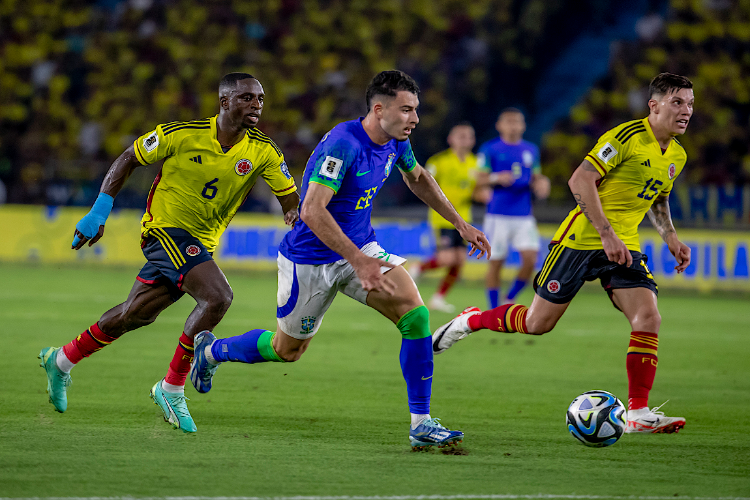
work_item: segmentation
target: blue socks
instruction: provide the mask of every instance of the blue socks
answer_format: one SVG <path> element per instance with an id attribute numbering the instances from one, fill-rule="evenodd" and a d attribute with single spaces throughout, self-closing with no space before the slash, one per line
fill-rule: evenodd
<path id="1" fill-rule="evenodd" d="M 499 298 L 500 288 L 488 288 L 487 293 L 488 305 L 489 305 L 488 309 L 493 309 L 499 306 Z"/>
<path id="2" fill-rule="evenodd" d="M 416 339 L 403 338 L 400 354 L 400 362 L 403 375 L 407 385 L 407 392 L 410 414 L 429 414 L 430 408 L 431 386 L 434 366 L 433 361 L 432 341 L 431 337 Z"/>
<path id="3" fill-rule="evenodd" d="M 527 280 L 516 279 L 509 291 L 507 297 L 508 301 L 513 301 L 518 294 L 527 284 Z"/>
<path id="4" fill-rule="evenodd" d="M 422 305 L 411 310 L 404 314 L 398 322 L 397 326 L 402 335 L 402 344 L 400 354 L 400 362 L 404 378 L 406 382 L 410 414 L 429 415 L 430 406 L 431 388 L 434 364 L 433 360 L 432 339 L 429 327 L 429 313 L 426 307 Z"/>
<path id="5" fill-rule="evenodd" d="M 230 361 L 247 363 L 250 364 L 271 361 L 283 361 L 276 353 L 272 345 L 274 333 L 263 329 L 255 329 L 244 334 L 215 341 L 211 347 L 211 355 L 216 361 L 221 362 Z"/>

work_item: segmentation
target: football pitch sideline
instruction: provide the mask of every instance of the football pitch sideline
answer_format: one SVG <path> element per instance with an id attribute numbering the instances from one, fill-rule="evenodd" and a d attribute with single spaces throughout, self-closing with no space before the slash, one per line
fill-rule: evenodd
<path id="1" fill-rule="evenodd" d="M 665 413 L 687 418 L 685 430 L 673 435 L 626 435 L 607 449 L 586 448 L 570 436 L 564 422 L 568 404 L 584 390 L 603 389 L 627 400 L 626 356 L 630 327 L 599 287 L 584 288 L 553 332 L 540 337 L 480 331 L 436 358 L 431 415 L 467 435 L 454 455 L 437 451 L 414 453 L 409 447 L 406 393 L 398 359 L 401 338 L 395 326 L 371 310 L 340 294 L 310 347 L 298 363 L 251 365 L 226 363 L 218 370 L 211 393 L 200 395 L 188 384 L 185 395 L 199 432 L 189 436 L 166 425 L 147 392 L 165 374 L 185 319 L 195 303 L 187 296 L 163 313 L 154 324 L 128 334 L 73 369 L 67 413 L 57 414 L 47 400 L 45 375 L 36 357 L 42 347 L 65 344 L 126 297 L 138 270 L 95 267 L 41 267 L 0 264 L 0 308 L 2 351 L 0 390 L 0 498 L 57 497 L 264 497 L 449 499 L 454 498 L 749 498 L 750 492 L 750 297 L 662 291 L 659 299 L 662 316 L 658 371 L 650 402 L 653 407 L 669 399 Z M 215 333 L 221 338 L 256 328 L 275 329 L 276 276 L 270 273 L 226 272 L 236 299 Z M 484 291 L 478 283 L 459 283 L 448 298 L 460 308 L 484 304 Z M 431 313 L 433 329 L 450 319 L 450 314 Z M 425 300 L 434 292 L 434 281 L 420 285 Z M 529 304 L 532 293 L 526 289 L 519 302 Z"/>

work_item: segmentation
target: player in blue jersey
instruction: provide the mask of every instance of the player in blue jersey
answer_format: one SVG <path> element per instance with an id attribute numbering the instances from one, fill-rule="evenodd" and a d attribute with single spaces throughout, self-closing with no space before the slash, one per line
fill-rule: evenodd
<path id="1" fill-rule="evenodd" d="M 487 297 L 490 308 L 498 307 L 500 300 L 511 303 L 528 282 L 534 269 L 540 245 L 536 222 L 532 214 L 532 191 L 537 198 L 546 198 L 549 194 L 550 186 L 549 179 L 541 173 L 538 147 L 522 138 L 526 128 L 524 116 L 517 108 L 506 108 L 499 116 L 495 126 L 500 136 L 485 143 L 480 147 L 478 157 L 478 185 L 492 186 L 493 192 L 484 221 L 484 228 L 493 250 L 486 278 Z M 516 280 L 503 298 L 500 293 L 501 271 L 509 252 L 510 244 L 521 254 L 521 264 Z"/>
<path id="2" fill-rule="evenodd" d="M 406 259 L 389 253 L 379 245 L 371 224 L 372 202 L 393 170 L 397 168 L 412 192 L 453 224 L 479 258 L 491 252 L 485 235 L 463 220 L 449 202 L 433 178 L 415 159 L 408 138 L 417 124 L 418 86 L 409 76 L 399 71 L 386 71 L 375 76 L 366 91 L 368 112 L 366 117 L 338 124 L 322 138 L 307 163 L 301 190 L 300 221 L 280 244 L 278 259 L 277 332 L 256 329 L 239 336 L 218 340 L 208 331 L 196 338 L 196 354 L 191 371 L 191 380 L 200 393 L 210 390 L 212 377 L 219 363 L 229 361 L 256 363 L 269 361 L 286 362 L 299 360 L 322 324 L 324 316 L 339 291 L 375 309 L 394 323 L 402 334 L 400 361 L 407 388 L 411 422 L 409 437 L 413 448 L 448 445 L 462 440 L 464 433 L 447 429 L 429 415 L 433 362 L 429 314 L 411 277 L 401 265 Z"/>

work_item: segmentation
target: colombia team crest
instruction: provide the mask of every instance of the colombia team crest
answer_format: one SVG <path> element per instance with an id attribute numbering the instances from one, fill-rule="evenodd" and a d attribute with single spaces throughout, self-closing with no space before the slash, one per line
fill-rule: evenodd
<path id="1" fill-rule="evenodd" d="M 669 166 L 668 171 L 668 175 L 670 180 L 671 180 L 675 177 L 676 171 L 676 165 L 673 163 L 672 162 Z"/>
<path id="2" fill-rule="evenodd" d="M 559 281 L 555 280 L 552 280 L 548 282 L 547 286 L 547 290 L 551 293 L 558 293 L 560 289 L 560 285 Z"/>
<path id="3" fill-rule="evenodd" d="M 188 256 L 196 256 L 200 254 L 201 250 L 199 246 L 195 245 L 190 245 L 188 246 L 187 246 L 185 251 Z"/>
<path id="4" fill-rule="evenodd" d="M 240 159 L 235 165 L 235 171 L 238 175 L 242 176 L 246 175 L 252 171 L 253 166 L 250 160 L 244 159 Z"/>

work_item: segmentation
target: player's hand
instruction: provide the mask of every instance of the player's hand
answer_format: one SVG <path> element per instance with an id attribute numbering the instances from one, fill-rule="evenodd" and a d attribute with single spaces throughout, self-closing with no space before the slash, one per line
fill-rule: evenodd
<path id="1" fill-rule="evenodd" d="M 485 205 L 489 204 L 492 198 L 493 193 L 491 187 L 483 187 L 477 189 L 474 195 L 474 200 L 480 203 Z"/>
<path id="2" fill-rule="evenodd" d="M 512 185 L 515 181 L 515 177 L 511 171 L 504 171 L 500 172 L 496 172 L 489 175 L 489 179 L 491 184 L 498 184 L 504 187 L 508 187 Z"/>
<path id="3" fill-rule="evenodd" d="M 628 268 L 632 265 L 633 261 L 632 255 L 627 247 L 624 243 L 614 232 L 610 227 L 607 233 L 601 237 L 604 251 L 609 261 L 615 262 L 621 265 L 625 264 Z"/>
<path id="4" fill-rule="evenodd" d="M 84 246 L 88 241 L 89 247 L 96 243 L 103 236 L 104 232 L 104 225 L 100 225 L 96 233 L 91 237 L 87 237 L 85 232 L 84 233 L 79 230 L 79 225 L 82 223 L 80 222 L 76 225 L 76 229 L 74 232 L 74 238 L 72 244 L 72 249 L 78 250 Z"/>
<path id="5" fill-rule="evenodd" d="M 551 189 L 551 183 L 548 177 L 541 175 L 537 175 L 534 180 L 532 185 L 532 189 L 537 199 L 545 199 L 549 196 Z"/>
<path id="6" fill-rule="evenodd" d="M 366 291 L 384 292 L 392 296 L 396 290 L 396 284 L 386 275 L 381 273 L 381 267 L 383 266 L 395 269 L 395 265 L 386 261 L 362 254 L 356 263 L 352 262 L 356 274 L 362 284 L 363 289 Z"/>
<path id="7" fill-rule="evenodd" d="M 457 229 L 462 238 L 469 243 L 469 255 L 473 255 L 476 251 L 476 259 L 479 259 L 484 256 L 489 260 L 491 253 L 491 249 L 490 244 L 484 233 L 467 223 L 462 227 Z"/>
<path id="8" fill-rule="evenodd" d="M 89 247 L 96 243 L 104 235 L 104 226 L 112 208 L 113 204 L 113 197 L 104 193 L 100 193 L 91 210 L 77 223 L 71 248 L 79 251 L 88 240 Z"/>
<path id="9" fill-rule="evenodd" d="M 691 249 L 679 240 L 675 234 L 667 243 L 669 249 L 671 253 L 675 258 L 678 264 L 674 269 L 676 270 L 678 274 L 683 272 L 689 265 L 691 261 Z"/>
<path id="10" fill-rule="evenodd" d="M 299 219 L 299 213 L 297 208 L 293 208 L 295 209 L 290 210 L 284 214 L 284 220 L 285 224 L 293 228 Z"/>

